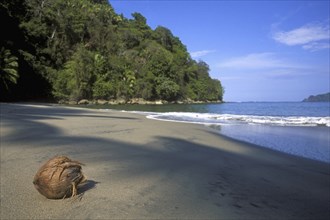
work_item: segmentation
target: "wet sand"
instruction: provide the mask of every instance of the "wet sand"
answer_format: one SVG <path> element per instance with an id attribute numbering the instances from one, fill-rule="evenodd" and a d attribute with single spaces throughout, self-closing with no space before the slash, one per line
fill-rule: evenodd
<path id="1" fill-rule="evenodd" d="M 223 137 L 209 128 L 199 125 L 150 120 L 141 115 L 111 111 L 63 107 L 55 105 L 7 104 L 1 103 L 1 212 L 0 219 L 178 219 L 328 219 L 330 215 L 330 164 L 297 157 Z M 66 155 L 85 164 L 83 171 L 90 181 L 78 190 L 81 196 L 77 199 L 49 200 L 39 194 L 33 187 L 32 180 L 39 167 L 53 155 Z"/>

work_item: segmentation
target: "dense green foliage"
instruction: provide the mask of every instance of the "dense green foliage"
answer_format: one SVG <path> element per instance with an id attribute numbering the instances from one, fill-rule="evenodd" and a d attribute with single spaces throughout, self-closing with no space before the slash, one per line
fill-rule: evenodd
<path id="1" fill-rule="evenodd" d="M 0 50 L 0 57 L 2 58 L 0 61 L 0 77 L 2 86 L 4 86 L 7 90 L 8 88 L 8 83 L 17 83 L 18 74 L 17 69 L 18 66 L 17 57 L 12 55 L 10 51 L 11 50 L 5 49 L 3 46 Z"/>
<path id="2" fill-rule="evenodd" d="M 12 97 L 25 98 L 28 93 L 30 97 L 53 97 L 66 100 L 93 99 L 123 99 L 142 98 L 146 100 L 153 100 L 160 99 L 170 101 L 191 99 L 197 101 L 213 101 L 222 100 L 224 91 L 219 80 L 210 79 L 208 65 L 202 61 L 196 61 L 191 58 L 184 44 L 166 28 L 159 26 L 153 31 L 148 25 L 145 17 L 139 13 L 133 13 L 131 20 L 115 13 L 111 5 L 105 0 L 5 0 L 0 3 L 1 22 L 12 28 L 1 36 L 0 54 L 1 66 L 1 100 L 8 100 Z"/>

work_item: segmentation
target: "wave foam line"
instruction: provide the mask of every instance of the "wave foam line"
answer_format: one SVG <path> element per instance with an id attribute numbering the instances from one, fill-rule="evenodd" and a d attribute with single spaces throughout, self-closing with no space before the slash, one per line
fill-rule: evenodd
<path id="1" fill-rule="evenodd" d="M 243 123 L 252 124 L 278 125 L 279 126 L 325 126 L 330 127 L 330 117 L 315 117 L 293 116 L 286 117 L 276 116 L 266 116 L 244 115 L 222 114 L 196 113 L 170 112 L 168 113 L 156 113 L 148 115 L 147 118 L 154 119 L 170 121 L 205 124 L 239 124 Z"/>

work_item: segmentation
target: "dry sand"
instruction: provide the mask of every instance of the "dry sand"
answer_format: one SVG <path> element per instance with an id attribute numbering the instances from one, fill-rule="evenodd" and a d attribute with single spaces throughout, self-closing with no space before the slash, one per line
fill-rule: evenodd
<path id="1" fill-rule="evenodd" d="M 328 164 L 301 158 L 221 137 L 215 131 L 201 125 L 157 121 L 147 119 L 141 115 L 111 111 L 105 111 L 64 107 L 53 105 L 1 104 L 1 219 L 178 219 L 328 219 L 330 215 L 330 168 Z M 87 165 L 82 169 L 90 181 L 78 191 L 82 199 L 47 200 L 33 188 L 32 180 L 39 167 L 52 156 L 64 154 Z"/>

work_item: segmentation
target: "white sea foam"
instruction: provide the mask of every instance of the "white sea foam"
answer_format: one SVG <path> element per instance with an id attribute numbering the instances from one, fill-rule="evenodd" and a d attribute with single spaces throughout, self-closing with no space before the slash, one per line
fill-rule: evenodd
<path id="1" fill-rule="evenodd" d="M 166 113 L 150 113 L 146 118 L 155 119 L 169 121 L 174 121 L 191 123 L 208 124 L 256 124 L 272 125 L 283 126 L 325 126 L 330 127 L 330 117 L 316 117 L 294 116 L 290 116 L 286 117 L 282 116 L 267 116 L 245 115 L 223 114 L 197 113 L 176 112 L 170 112 Z"/>
<path id="2" fill-rule="evenodd" d="M 329 140 L 328 130 L 330 126 L 330 117 L 281 116 L 266 116 L 246 115 L 224 114 L 198 113 L 174 112 L 167 113 L 144 113 L 148 118 L 153 119 L 168 121 L 203 124 L 208 125 L 215 125 L 215 129 L 219 126 L 219 132 L 224 135 L 237 139 L 280 151 L 299 156 L 330 163 Z"/>

